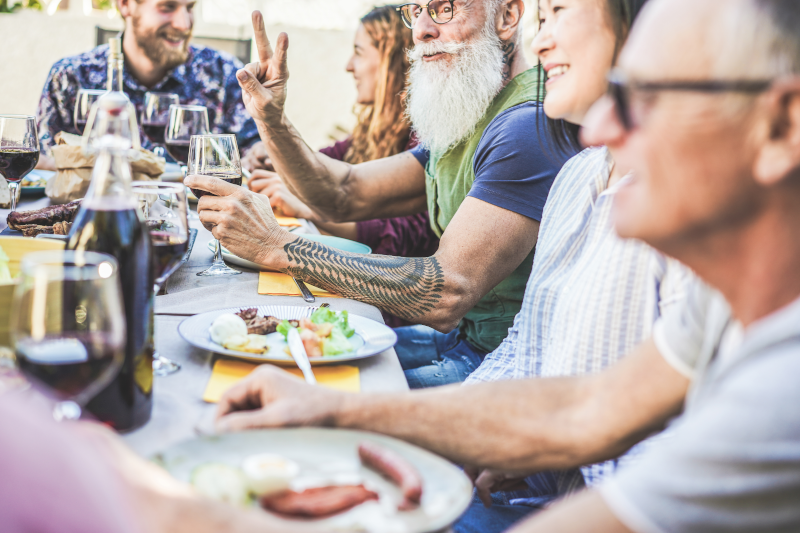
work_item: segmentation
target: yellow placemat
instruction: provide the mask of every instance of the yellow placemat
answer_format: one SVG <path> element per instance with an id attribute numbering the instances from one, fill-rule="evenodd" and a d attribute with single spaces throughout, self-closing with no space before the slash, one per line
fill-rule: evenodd
<path id="1" fill-rule="evenodd" d="M 276 219 L 279 225 L 283 227 L 297 227 L 301 226 L 299 219 L 292 217 L 276 216 Z"/>
<path id="2" fill-rule="evenodd" d="M 218 359 L 214 365 L 211 377 L 206 387 L 203 397 L 204 402 L 216 403 L 229 388 L 245 377 L 259 365 L 254 363 L 225 359 Z M 331 388 L 349 392 L 360 392 L 360 375 L 358 367 L 343 365 L 313 367 L 313 371 L 319 384 Z M 302 378 L 302 373 L 299 368 L 289 368 L 285 371 Z"/>
<path id="3" fill-rule="evenodd" d="M 265 295 L 280 295 L 301 296 L 301 292 L 294 281 L 289 275 L 277 272 L 265 272 L 261 271 L 259 275 L 258 294 Z M 339 296 L 309 284 L 305 284 L 314 296 L 334 298 L 341 298 Z"/>

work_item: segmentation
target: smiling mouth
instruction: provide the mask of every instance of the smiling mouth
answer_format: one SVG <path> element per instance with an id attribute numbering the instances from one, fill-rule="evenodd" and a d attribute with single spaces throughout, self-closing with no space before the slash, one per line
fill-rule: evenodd
<path id="1" fill-rule="evenodd" d="M 446 53 L 440 52 L 435 54 L 429 55 L 424 55 L 423 58 L 424 61 L 433 61 L 444 58 Z"/>
<path id="2" fill-rule="evenodd" d="M 570 68 L 568 65 L 559 65 L 554 67 L 553 67 L 547 71 L 548 82 L 556 79 L 562 76 L 568 72 Z"/>

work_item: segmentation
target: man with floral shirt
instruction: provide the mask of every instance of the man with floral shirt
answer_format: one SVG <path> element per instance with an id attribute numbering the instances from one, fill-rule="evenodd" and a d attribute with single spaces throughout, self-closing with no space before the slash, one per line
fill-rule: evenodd
<path id="1" fill-rule="evenodd" d="M 210 129 L 215 133 L 235 133 L 241 149 L 258 140 L 257 128 L 242 104 L 242 94 L 234 73 L 244 65 L 234 57 L 214 50 L 189 44 L 192 33 L 195 0 L 118 0 L 118 8 L 126 23 L 122 41 L 125 62 L 123 76 L 123 89 L 138 109 L 143 105 L 145 93 L 149 91 L 178 94 L 181 104 L 194 104 L 207 106 Z M 43 90 L 37 113 L 37 123 L 42 153 L 39 168 L 52 168 L 53 163 L 49 156 L 53 137 L 60 131 L 75 132 L 73 114 L 77 94 L 80 88 L 105 90 L 107 77 L 108 45 L 101 45 L 91 51 L 62 59 L 53 65 Z M 149 141 L 144 140 L 144 147 L 149 148 Z"/>

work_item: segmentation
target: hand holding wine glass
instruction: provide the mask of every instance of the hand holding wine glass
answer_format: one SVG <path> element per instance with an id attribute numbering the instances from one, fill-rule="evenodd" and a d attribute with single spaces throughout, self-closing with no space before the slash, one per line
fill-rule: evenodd
<path id="1" fill-rule="evenodd" d="M 145 95 L 144 106 L 141 119 L 141 129 L 146 138 L 154 144 L 153 153 L 160 157 L 164 157 L 165 152 L 166 134 L 170 116 L 170 106 L 179 104 L 179 99 L 178 94 L 153 92 L 147 92 Z"/>
<path id="2" fill-rule="evenodd" d="M 192 137 L 188 161 L 188 175 L 198 175 L 214 177 L 238 186 L 242 185 L 242 170 L 239 151 L 235 135 L 229 134 L 213 134 L 211 135 L 197 135 Z M 219 240 L 215 239 L 215 251 L 211 267 L 196 275 L 201 276 L 214 276 L 237 275 L 242 273 L 227 266 L 221 257 Z M 213 194 L 201 189 L 192 189 L 193 194 L 199 198 L 205 195 Z"/>
<path id="3" fill-rule="evenodd" d="M 53 413 L 57 420 L 80 418 L 80 409 L 112 380 L 124 361 L 125 325 L 117 262 L 109 255 L 94 252 L 56 251 L 31 253 L 24 258 L 21 267 L 21 279 L 15 291 L 11 327 L 11 335 L 20 369 L 32 384 L 58 401 Z"/>
<path id="4" fill-rule="evenodd" d="M 155 277 L 154 293 L 157 294 L 168 278 L 178 267 L 188 248 L 189 233 L 188 228 L 186 190 L 184 186 L 180 184 L 141 181 L 132 183 L 132 187 L 150 234 L 152 264 Z M 153 369 L 156 376 L 165 376 L 180 370 L 180 364 L 156 353 L 154 354 Z"/>
<path id="5" fill-rule="evenodd" d="M 30 171 L 34 169 L 39 159 L 40 151 L 35 119 L 33 116 L 23 115 L 0 115 L 0 173 L 8 183 L 11 200 L 11 212 L 16 211 L 19 183 Z"/>

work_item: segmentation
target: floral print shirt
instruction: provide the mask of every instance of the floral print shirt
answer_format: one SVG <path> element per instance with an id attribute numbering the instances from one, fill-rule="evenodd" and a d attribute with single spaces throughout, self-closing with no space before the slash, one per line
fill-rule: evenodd
<path id="1" fill-rule="evenodd" d="M 240 149 L 244 149 L 259 140 L 256 125 L 245 109 L 242 99 L 242 93 L 235 76 L 236 71 L 244 66 L 239 60 L 228 54 L 200 46 L 190 46 L 188 61 L 172 70 L 151 89 L 141 85 L 133 76 L 126 65 L 123 71 L 123 89 L 140 113 L 143 106 L 145 93 L 149 91 L 173 93 L 178 94 L 181 104 L 203 105 L 207 107 L 209 123 L 212 133 L 235 133 Z M 106 89 L 109 45 L 101 45 L 88 52 L 59 60 L 52 67 L 42 92 L 37 113 L 37 125 L 42 154 L 49 155 L 54 136 L 61 131 L 76 133 L 73 116 L 76 97 L 80 88 L 93 89 Z M 152 144 L 142 135 L 142 148 L 152 149 Z"/>

